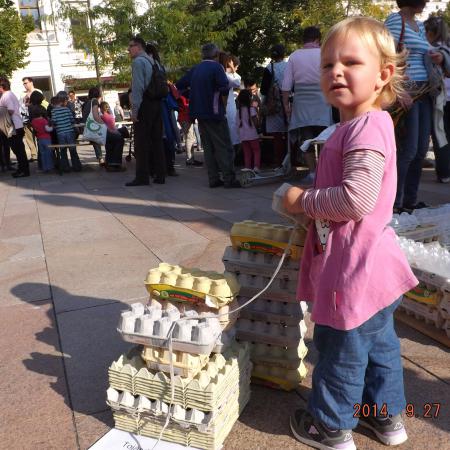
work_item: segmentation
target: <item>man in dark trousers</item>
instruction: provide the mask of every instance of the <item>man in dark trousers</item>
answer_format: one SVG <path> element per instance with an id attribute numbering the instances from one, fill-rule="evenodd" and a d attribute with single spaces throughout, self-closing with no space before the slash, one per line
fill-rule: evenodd
<path id="1" fill-rule="evenodd" d="M 221 186 L 228 188 L 240 187 L 240 183 L 236 179 L 233 165 L 234 157 L 234 152 L 230 137 L 222 96 L 227 96 L 229 91 L 229 81 L 222 66 L 217 62 L 219 50 L 215 44 L 209 43 L 202 46 L 202 62 L 193 68 L 176 84 L 178 89 L 182 90 L 190 87 L 190 97 L 189 112 L 192 120 L 198 119 L 199 128 L 209 180 L 209 186 L 213 188 Z M 219 173 L 221 171 L 223 180 L 221 180 Z"/>
<path id="2" fill-rule="evenodd" d="M 153 65 L 158 64 L 153 58 L 145 53 L 145 41 L 137 36 L 129 41 L 128 50 L 132 61 L 131 116 L 134 127 L 134 140 L 136 163 L 136 172 L 135 179 L 125 184 L 128 186 L 150 185 L 150 176 L 154 175 L 153 183 L 165 184 L 165 157 L 163 143 L 163 129 L 161 103 L 161 99 L 151 99 L 146 95 L 146 91 L 152 79 Z M 150 173 L 150 166 L 154 174 Z"/>

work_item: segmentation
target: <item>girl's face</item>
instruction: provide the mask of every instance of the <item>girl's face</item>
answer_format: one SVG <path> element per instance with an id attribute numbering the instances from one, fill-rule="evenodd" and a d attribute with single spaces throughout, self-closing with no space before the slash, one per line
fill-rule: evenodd
<path id="1" fill-rule="evenodd" d="M 322 50 L 321 57 L 321 88 L 328 102 L 335 107 L 339 109 L 342 122 L 352 119 L 369 111 L 381 109 L 377 102 L 378 97 L 382 89 L 389 81 L 395 68 L 391 65 L 381 68 L 380 57 L 375 50 L 370 48 L 356 33 L 351 31 L 346 35 L 337 35 L 331 38 Z"/>

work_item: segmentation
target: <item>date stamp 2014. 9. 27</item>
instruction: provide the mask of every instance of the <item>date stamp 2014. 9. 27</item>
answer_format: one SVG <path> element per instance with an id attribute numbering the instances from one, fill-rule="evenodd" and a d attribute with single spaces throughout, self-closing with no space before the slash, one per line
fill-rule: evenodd
<path id="1" fill-rule="evenodd" d="M 429 419 L 438 418 L 441 408 L 441 403 L 437 402 L 431 402 L 418 405 L 411 403 L 406 403 L 405 412 L 406 417 L 412 417 Z M 374 404 L 362 403 L 356 403 L 354 406 L 354 412 L 353 417 L 358 418 L 363 417 L 391 417 L 386 403 L 379 405 L 375 403 Z"/>

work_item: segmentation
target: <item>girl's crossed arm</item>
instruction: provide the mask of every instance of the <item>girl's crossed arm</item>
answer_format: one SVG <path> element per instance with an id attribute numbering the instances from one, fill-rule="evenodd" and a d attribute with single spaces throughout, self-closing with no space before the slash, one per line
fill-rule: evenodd
<path id="1" fill-rule="evenodd" d="M 384 156 L 379 152 L 372 150 L 355 150 L 345 154 L 343 162 L 343 177 L 341 185 L 334 187 L 304 190 L 296 187 L 290 188 L 286 193 L 284 199 L 284 207 L 293 214 L 303 213 L 314 219 L 325 219 L 337 222 L 348 221 L 359 221 L 366 215 L 372 212 L 376 204 L 381 187 L 384 170 Z"/>

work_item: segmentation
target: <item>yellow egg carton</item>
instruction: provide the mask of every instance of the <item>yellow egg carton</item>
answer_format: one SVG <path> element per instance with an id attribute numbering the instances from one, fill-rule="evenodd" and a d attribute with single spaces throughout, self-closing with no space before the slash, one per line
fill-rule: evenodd
<path id="1" fill-rule="evenodd" d="M 254 274 L 258 274 L 271 277 L 279 263 L 280 259 L 279 255 L 271 253 L 259 253 L 247 251 L 240 248 L 235 248 L 228 246 L 225 250 L 222 260 L 226 271 L 234 273 L 238 272 Z M 288 258 L 284 262 L 278 274 L 277 278 L 298 279 L 299 269 L 299 261 Z"/>
<path id="2" fill-rule="evenodd" d="M 288 255 L 293 259 L 299 259 L 302 255 L 306 234 L 305 229 L 295 229 L 292 227 L 248 220 L 235 223 L 231 230 L 231 243 L 234 248 L 259 253 L 266 253 L 281 256 L 284 252 L 288 244 L 291 233 L 295 233 Z"/>
<path id="3" fill-rule="evenodd" d="M 283 302 L 271 299 L 259 297 L 240 311 L 240 318 L 253 320 L 280 324 L 290 326 L 296 326 L 304 317 L 307 310 L 306 302 Z M 241 306 L 249 300 L 249 297 L 238 296 L 238 301 Z"/>
<path id="4" fill-rule="evenodd" d="M 162 262 L 157 268 L 150 269 L 147 275 L 145 282 L 146 287 L 152 298 L 166 300 L 172 300 L 180 302 L 188 302 L 194 304 L 204 304 L 212 308 L 219 308 L 232 302 L 239 291 L 239 285 L 235 277 L 229 273 L 222 274 L 210 271 L 204 271 L 194 268 L 187 268 Z"/>
<path id="5" fill-rule="evenodd" d="M 436 306 L 432 305 L 428 305 L 411 299 L 404 296 L 402 301 L 399 307 L 405 311 L 409 315 L 411 315 L 418 319 L 423 320 L 427 323 L 433 325 L 438 328 L 442 327 L 444 320 L 439 310 Z"/>
<path id="6" fill-rule="evenodd" d="M 262 364 L 255 364 L 253 368 L 252 377 L 252 381 L 271 387 L 288 391 L 292 390 L 298 387 L 307 374 L 307 370 L 302 361 L 297 369 L 290 369 Z"/>
<path id="7" fill-rule="evenodd" d="M 172 361 L 175 374 L 187 377 L 193 377 L 206 365 L 209 359 L 209 354 L 193 354 L 182 351 L 170 351 L 164 348 L 144 347 L 141 354 L 142 358 L 145 362 L 148 368 L 159 371 L 169 372 L 170 368 L 170 361 Z"/>
<path id="8" fill-rule="evenodd" d="M 280 367 L 288 369 L 298 369 L 301 365 L 304 358 L 305 358 L 308 351 L 303 339 L 301 339 L 299 345 L 296 347 L 289 347 L 291 348 L 270 345 L 261 343 L 251 343 L 251 359 L 254 365 L 262 364 L 263 365 Z"/>
<path id="9" fill-rule="evenodd" d="M 250 346 L 246 343 L 236 343 L 223 354 L 213 354 L 204 368 L 194 377 L 183 377 L 178 375 L 174 376 L 175 396 L 175 403 L 187 408 L 196 408 L 205 411 L 213 411 L 223 404 L 229 392 L 236 386 L 240 386 L 244 389 L 249 382 L 251 369 L 250 354 Z M 127 390 L 134 395 L 142 395 L 152 399 L 157 399 L 164 402 L 170 402 L 171 396 L 171 386 L 170 377 L 165 373 L 147 369 L 144 363 L 133 357 L 122 355 L 119 360 L 111 365 L 109 372 L 109 383 L 112 388 L 119 390 Z M 129 375 L 124 384 L 121 378 L 117 376 L 124 374 Z M 131 389 L 122 387 L 131 385 Z M 133 350 L 132 355 L 136 354 L 136 350 Z"/>
<path id="10" fill-rule="evenodd" d="M 418 302 L 430 305 L 438 305 L 440 302 L 442 297 L 442 293 L 440 290 L 433 286 L 423 282 L 420 282 L 416 287 L 409 291 L 405 293 L 405 296 Z"/>

